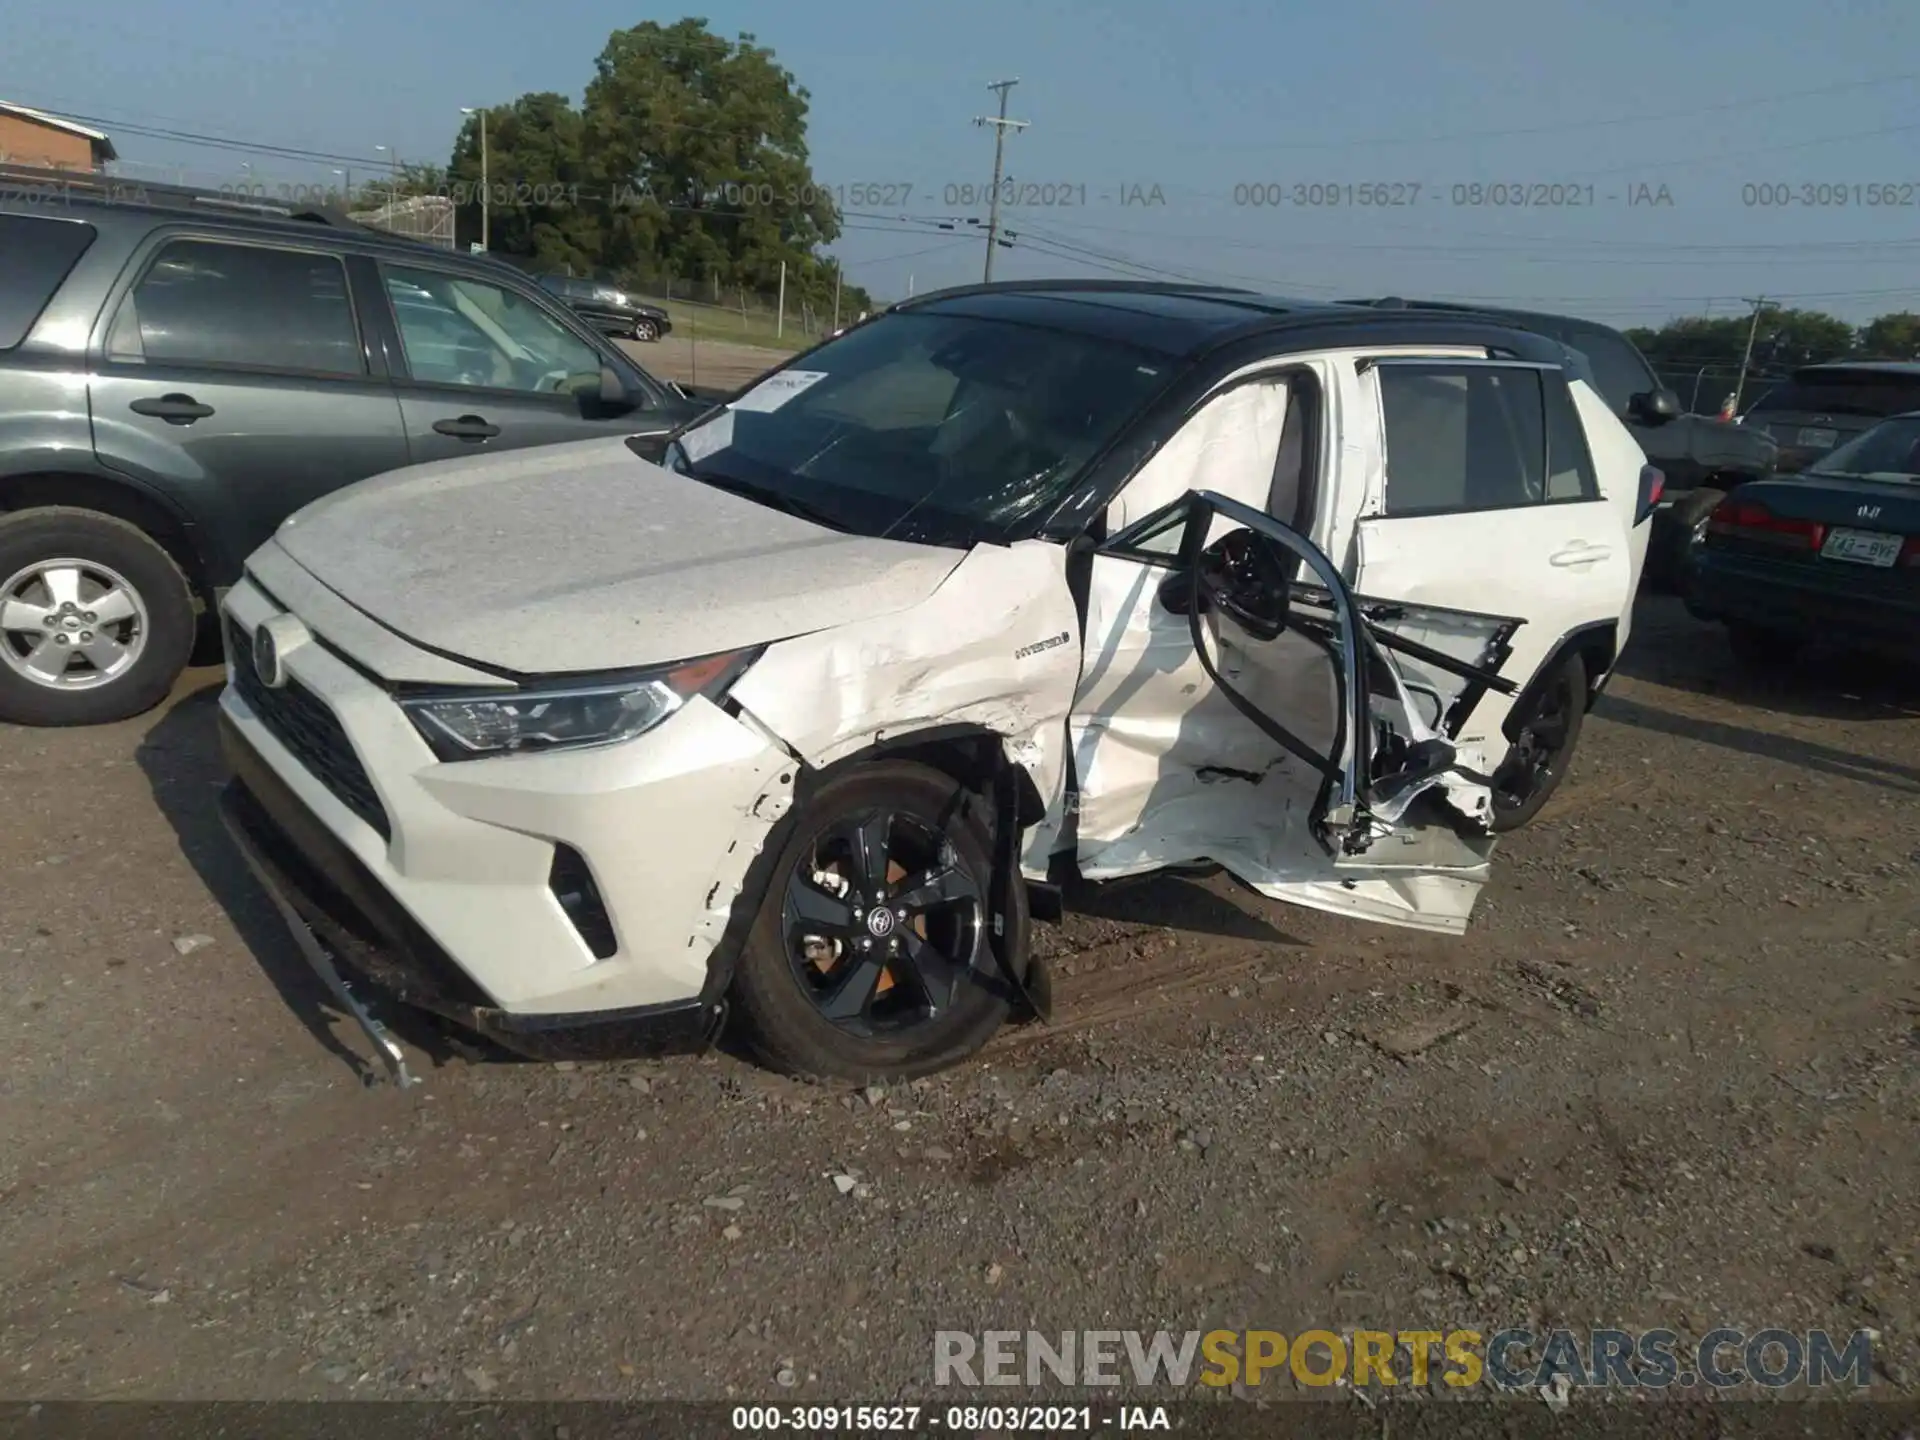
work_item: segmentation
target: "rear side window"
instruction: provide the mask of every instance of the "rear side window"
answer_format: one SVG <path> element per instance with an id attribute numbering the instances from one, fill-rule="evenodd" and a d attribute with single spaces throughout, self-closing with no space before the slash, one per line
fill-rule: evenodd
<path id="1" fill-rule="evenodd" d="M 1386 363 L 1379 370 L 1386 451 L 1386 515 L 1404 517 L 1531 506 L 1547 498 L 1547 427 L 1541 370 L 1532 368 L 1474 365 Z"/>
<path id="2" fill-rule="evenodd" d="M 1920 409 L 1920 373 L 1858 371 L 1854 372 L 1832 372 L 1816 377 L 1790 380 L 1767 393 L 1749 409 L 1749 414 L 1765 412 L 1796 412 L 1886 418 Z"/>
<path id="3" fill-rule="evenodd" d="M 108 357 L 119 361 L 211 365 L 348 376 L 364 374 L 365 366 L 342 262 L 337 257 L 313 252 L 195 240 L 179 240 L 165 244 L 122 304 L 108 338 Z"/>
<path id="4" fill-rule="evenodd" d="M 76 262 L 90 246 L 97 233 L 92 226 L 76 221 L 35 216 L 0 215 L 0 351 L 14 348 L 25 338 Z"/>

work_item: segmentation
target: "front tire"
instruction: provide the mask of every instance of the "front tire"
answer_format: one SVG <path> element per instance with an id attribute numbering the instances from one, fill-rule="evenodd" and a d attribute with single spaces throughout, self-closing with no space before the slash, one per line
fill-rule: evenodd
<path id="1" fill-rule="evenodd" d="M 637 342 L 646 343 L 654 342 L 659 338 L 657 325 L 653 321 L 646 319 L 640 319 L 635 322 L 632 328 L 632 339 Z"/>
<path id="2" fill-rule="evenodd" d="M 1583 657 L 1577 650 L 1566 653 L 1521 702 L 1524 708 L 1515 715 L 1512 748 L 1494 776 L 1492 832 L 1499 834 L 1519 829 L 1535 818 L 1562 782 L 1569 767 L 1583 724 L 1588 698 L 1588 676 Z"/>
<path id="3" fill-rule="evenodd" d="M 991 947 L 994 839 L 983 799 L 940 771 L 913 762 L 887 761 L 852 769 L 824 783 L 795 816 L 735 971 L 734 993 L 753 1050 L 770 1067 L 805 1078 L 877 1083 L 907 1080 L 950 1067 L 980 1050 L 1008 1017 L 1014 998 Z M 1008 897 L 1008 951 L 1017 975 L 1026 969 L 1027 917 L 1024 886 Z"/>
<path id="4" fill-rule="evenodd" d="M 79 726 L 120 721 L 145 712 L 166 696 L 193 653 L 196 624 L 188 583 L 167 553 L 135 526 L 106 515 L 74 508 L 50 507 L 0 517 L 0 720 L 31 726 Z"/>

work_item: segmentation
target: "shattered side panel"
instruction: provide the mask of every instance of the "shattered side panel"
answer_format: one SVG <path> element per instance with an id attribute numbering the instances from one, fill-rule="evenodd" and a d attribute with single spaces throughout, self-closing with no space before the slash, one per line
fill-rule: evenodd
<path id="1" fill-rule="evenodd" d="M 1007 756 L 1030 773 L 1043 799 L 1055 810 L 1063 787 L 1066 723 L 1081 665 L 1080 623 L 1065 576 L 1066 550 L 1048 541 L 1026 541 L 1009 547 L 981 546 L 974 548 L 928 599 L 906 610 L 868 621 L 854 615 L 821 617 L 828 628 L 773 645 L 734 689 L 731 696 L 752 718 L 813 767 L 826 766 L 878 743 L 938 727 L 970 724 L 1003 736 Z M 1030 834 L 1029 857 L 1046 837 Z"/>

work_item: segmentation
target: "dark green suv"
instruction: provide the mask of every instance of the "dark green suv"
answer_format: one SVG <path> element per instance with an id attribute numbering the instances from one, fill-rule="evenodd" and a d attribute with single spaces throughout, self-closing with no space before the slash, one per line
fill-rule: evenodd
<path id="1" fill-rule="evenodd" d="M 134 716 L 163 699 L 196 650 L 217 659 L 218 628 L 204 622 L 246 558 L 291 513 L 328 492 L 382 471 L 451 457 L 604 436 L 661 434 L 706 406 L 653 375 L 510 267 L 391 236 L 321 213 L 272 215 L 158 187 L 110 200 L 80 193 L 64 180 L 30 185 L 11 173 L 0 193 L 0 593 L 0 720 L 36 725 L 92 724 Z"/>

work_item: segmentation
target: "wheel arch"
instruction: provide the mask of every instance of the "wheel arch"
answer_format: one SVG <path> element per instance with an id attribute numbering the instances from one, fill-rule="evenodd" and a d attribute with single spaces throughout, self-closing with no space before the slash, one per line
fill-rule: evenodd
<path id="1" fill-rule="evenodd" d="M 1608 675 L 1619 656 L 1619 620 L 1588 622 L 1570 630 L 1563 635 L 1516 698 L 1503 725 L 1507 738 L 1512 739 L 1515 726 L 1543 685 L 1570 653 L 1579 653 L 1586 670 L 1587 684 L 1587 709 L 1591 710 Z"/>
<path id="2" fill-rule="evenodd" d="M 1012 779 L 1017 802 L 1015 818 L 1022 830 L 1044 819 L 1047 807 L 1038 783 L 1029 768 L 1007 754 L 1007 735 L 976 723 L 951 723 L 886 735 L 817 767 L 803 765 L 803 778 L 813 784 L 861 765 L 890 760 L 913 760 L 942 772 L 985 797 L 991 797 L 1003 775 Z"/>
<path id="3" fill-rule="evenodd" d="M 97 474 L 82 472 L 39 471 L 0 476 L 0 513 L 15 514 L 38 509 L 69 509 L 93 511 L 130 524 L 160 545 L 186 577 L 195 595 L 204 599 L 210 595 L 210 573 L 192 520 L 169 502 L 135 483 Z"/>

